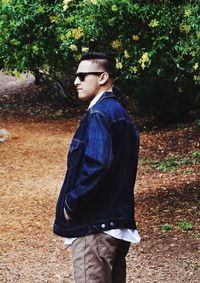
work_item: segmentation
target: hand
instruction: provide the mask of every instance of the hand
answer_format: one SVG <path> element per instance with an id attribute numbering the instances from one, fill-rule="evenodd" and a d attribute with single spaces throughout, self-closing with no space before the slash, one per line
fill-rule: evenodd
<path id="1" fill-rule="evenodd" d="M 64 207 L 64 216 L 66 221 L 72 220 L 71 219 L 71 218 L 66 211 Z"/>

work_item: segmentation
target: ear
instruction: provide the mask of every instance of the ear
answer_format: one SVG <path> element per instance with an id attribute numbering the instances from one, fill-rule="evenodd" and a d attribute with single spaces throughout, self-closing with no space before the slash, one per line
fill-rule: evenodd
<path id="1" fill-rule="evenodd" d="M 105 72 L 102 74 L 101 75 L 99 78 L 99 85 L 103 85 L 108 82 L 109 78 L 109 74 L 106 72 Z"/>

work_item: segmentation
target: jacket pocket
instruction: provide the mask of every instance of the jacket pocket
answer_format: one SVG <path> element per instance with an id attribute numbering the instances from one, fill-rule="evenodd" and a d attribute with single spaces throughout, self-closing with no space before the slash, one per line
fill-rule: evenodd
<path id="1" fill-rule="evenodd" d="M 83 146 L 84 142 L 77 139 L 73 139 L 70 145 L 70 146 L 67 159 L 67 165 L 68 169 L 72 168 L 72 167 L 76 166 L 80 159 L 83 148 Z"/>

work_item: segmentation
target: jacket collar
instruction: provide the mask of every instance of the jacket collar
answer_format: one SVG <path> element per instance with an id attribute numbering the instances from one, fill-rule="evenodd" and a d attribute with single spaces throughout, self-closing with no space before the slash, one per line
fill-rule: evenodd
<path id="1" fill-rule="evenodd" d="M 112 91 L 107 91 L 103 93 L 101 97 L 100 97 L 96 103 L 98 103 L 104 99 L 109 98 L 115 98 L 116 99 L 115 93 Z"/>

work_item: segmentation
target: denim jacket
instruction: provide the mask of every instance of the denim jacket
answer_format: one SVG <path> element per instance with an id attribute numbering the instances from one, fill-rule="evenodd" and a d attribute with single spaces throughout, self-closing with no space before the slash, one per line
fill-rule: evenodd
<path id="1" fill-rule="evenodd" d="M 136 229 L 134 217 L 134 185 L 136 177 L 139 145 L 139 133 L 125 110 L 117 101 L 113 92 L 105 92 L 93 107 L 90 108 L 82 119 L 78 127 L 72 140 L 68 154 L 67 163 L 67 170 L 57 203 L 56 214 L 56 218 L 54 224 L 54 233 L 64 237 L 78 237 L 118 228 L 129 228 Z M 66 221 L 64 215 L 64 208 L 72 220 Z"/>

